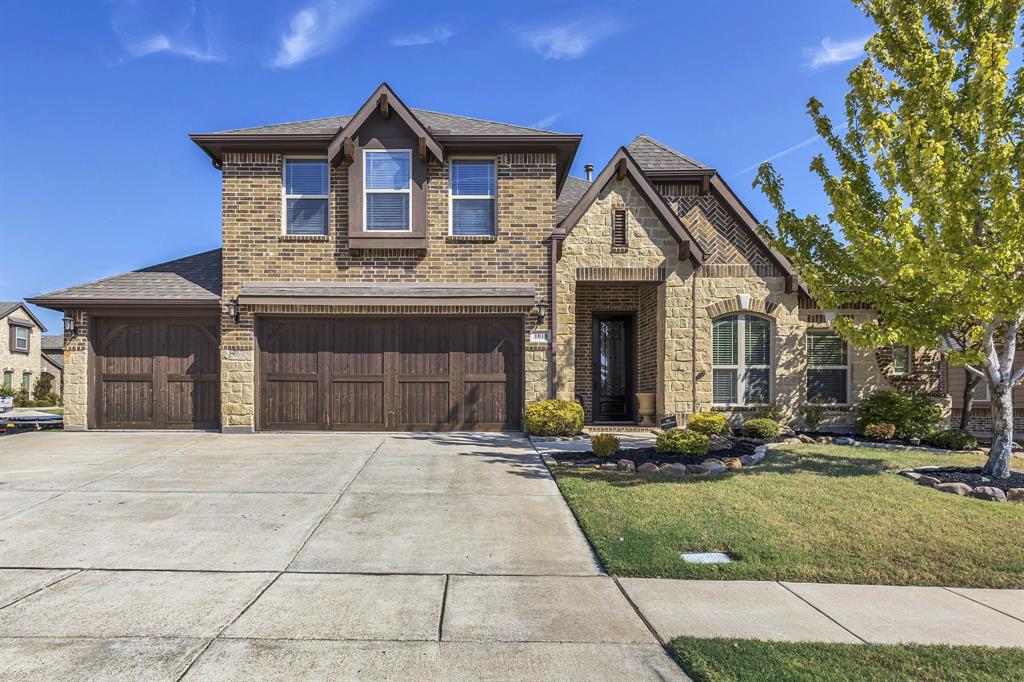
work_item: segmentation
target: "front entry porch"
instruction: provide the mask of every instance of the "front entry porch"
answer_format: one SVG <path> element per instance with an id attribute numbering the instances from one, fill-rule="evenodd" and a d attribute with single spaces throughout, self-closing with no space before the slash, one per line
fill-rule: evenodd
<path id="1" fill-rule="evenodd" d="M 635 425 L 640 421 L 637 393 L 653 393 L 657 392 L 658 322 L 658 283 L 619 283 L 604 282 L 600 283 L 579 283 L 576 290 L 575 399 L 583 406 L 586 424 Z"/>

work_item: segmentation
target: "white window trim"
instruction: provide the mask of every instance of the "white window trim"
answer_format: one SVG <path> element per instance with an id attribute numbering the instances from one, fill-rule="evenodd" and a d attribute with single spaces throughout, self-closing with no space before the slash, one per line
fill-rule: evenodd
<path id="1" fill-rule="evenodd" d="M 282 221 L 281 234 L 287 236 L 299 236 L 303 237 L 326 236 L 330 234 L 331 228 L 330 185 L 330 163 L 327 157 L 315 155 L 289 155 L 284 157 L 281 167 Z M 287 163 L 292 160 L 320 160 L 328 163 L 328 194 L 322 195 L 310 195 L 288 194 L 286 177 L 287 169 Z M 320 235 L 304 234 L 295 234 L 288 232 L 288 223 L 287 208 L 289 199 L 317 199 L 326 200 L 326 218 L 325 231 Z"/>
<path id="2" fill-rule="evenodd" d="M 991 403 L 991 399 L 990 390 L 988 382 L 985 378 L 982 378 L 975 388 L 973 402 L 976 403 Z M 983 397 L 977 397 L 980 392 Z M 967 375 L 967 369 L 963 370 Z"/>
<path id="3" fill-rule="evenodd" d="M 851 370 L 852 366 L 851 357 L 851 350 L 849 342 L 841 338 L 846 347 L 846 359 L 847 361 L 845 365 L 820 365 L 812 364 L 808 358 L 807 364 L 807 370 L 833 370 L 844 369 L 846 372 L 846 395 L 844 402 L 827 403 L 824 405 L 834 407 L 847 407 L 852 405 L 851 395 L 852 383 L 852 377 Z M 805 340 L 805 353 L 806 351 L 806 337 L 815 334 L 830 334 L 838 336 L 835 332 L 829 329 L 810 329 L 806 331 Z M 807 389 L 806 381 L 805 380 L 804 397 L 805 401 L 809 399 Z"/>
<path id="4" fill-rule="evenodd" d="M 363 149 L 362 185 L 363 193 L 362 209 L 363 215 L 363 232 L 370 234 L 386 233 L 399 234 L 412 233 L 413 214 L 412 195 L 412 164 L 411 159 L 412 149 L 381 149 Z M 398 190 L 388 189 L 369 189 L 366 182 L 367 164 L 366 160 L 369 153 L 403 153 L 409 157 L 409 179 L 407 188 Z M 407 195 L 409 222 L 408 228 L 403 230 L 370 230 L 367 219 L 367 210 L 368 206 L 367 195 L 372 194 L 403 194 Z"/>
<path id="5" fill-rule="evenodd" d="M 30 352 L 30 345 L 31 329 L 21 325 L 11 325 L 15 328 L 14 337 L 14 350 L 21 352 Z M 19 332 L 25 331 L 24 342 L 24 346 L 19 345 Z"/>
<path id="6" fill-rule="evenodd" d="M 905 376 L 911 374 L 912 366 L 912 351 L 909 345 L 893 346 L 893 359 L 891 369 L 892 376 Z M 895 354 L 895 348 L 905 348 L 907 353 L 907 359 L 906 368 L 902 370 L 897 369 Z"/>
<path id="7" fill-rule="evenodd" d="M 774 324 L 770 318 L 748 313 L 732 313 L 715 319 L 726 319 L 732 317 L 737 317 L 737 365 L 726 365 L 714 364 L 714 350 L 712 338 L 712 383 L 714 379 L 714 369 L 721 369 L 728 370 L 735 369 L 737 373 L 737 381 L 736 385 L 738 402 L 732 403 L 720 403 L 712 402 L 712 406 L 738 408 L 770 405 L 774 394 L 774 373 L 771 361 L 774 357 Z M 746 320 L 747 316 L 765 320 L 769 323 L 768 355 L 770 363 L 766 365 L 758 364 L 747 365 L 745 354 Z M 747 368 L 756 369 L 767 369 L 769 378 L 767 401 L 758 403 L 748 403 L 744 400 L 747 390 L 746 372 Z"/>
<path id="8" fill-rule="evenodd" d="M 449 192 L 448 212 L 449 220 L 449 236 L 477 236 L 492 237 L 497 236 L 497 186 L 498 182 L 497 173 L 497 158 L 492 156 L 455 156 L 449 158 L 448 166 Z M 454 231 L 454 216 L 453 207 L 454 201 L 464 199 L 489 199 L 494 201 L 495 206 L 492 232 L 488 235 L 456 235 Z M 466 160 L 477 161 L 490 161 L 494 166 L 495 171 L 494 182 L 494 195 L 454 195 L 452 169 L 453 162 Z"/>

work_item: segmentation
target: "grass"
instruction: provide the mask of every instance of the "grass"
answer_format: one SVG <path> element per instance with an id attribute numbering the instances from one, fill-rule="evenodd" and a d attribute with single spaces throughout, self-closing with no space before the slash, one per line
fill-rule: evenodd
<path id="1" fill-rule="evenodd" d="M 50 414 L 60 415 L 64 414 L 64 407 L 50 407 L 48 408 L 32 408 L 38 411 Z"/>
<path id="2" fill-rule="evenodd" d="M 555 467 L 556 482 L 607 570 L 615 575 L 699 579 L 734 579 L 1009 588 L 1024 587 L 1024 545 L 1018 533 L 1024 525 L 1024 504 L 987 502 L 938 492 L 890 472 L 898 468 L 927 465 L 977 465 L 984 459 L 979 455 L 892 451 L 840 446 L 809 445 L 770 451 L 765 464 L 736 473 L 690 479 L 647 478 L 597 470 Z M 688 565 L 679 559 L 680 552 L 723 550 L 739 560 L 727 565 Z M 1013 468 L 1024 466 L 1024 459 L 1016 455 Z"/>
<path id="3" fill-rule="evenodd" d="M 669 643 L 669 649 L 686 673 L 696 682 L 709 682 L 778 680 L 815 682 L 869 680 L 929 682 L 1002 680 L 1024 680 L 1024 649 L 956 646 L 765 642 L 754 640 L 678 638 Z"/>

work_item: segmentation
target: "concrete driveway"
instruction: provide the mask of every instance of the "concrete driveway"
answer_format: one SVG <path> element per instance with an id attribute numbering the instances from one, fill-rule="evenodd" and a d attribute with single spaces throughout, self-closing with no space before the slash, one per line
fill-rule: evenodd
<path id="1" fill-rule="evenodd" d="M 560 679 L 685 679 L 616 585 L 605 576 L 537 454 L 522 436 L 507 434 L 368 434 L 40 433 L 0 438 L 0 668 L 20 679 Z"/>

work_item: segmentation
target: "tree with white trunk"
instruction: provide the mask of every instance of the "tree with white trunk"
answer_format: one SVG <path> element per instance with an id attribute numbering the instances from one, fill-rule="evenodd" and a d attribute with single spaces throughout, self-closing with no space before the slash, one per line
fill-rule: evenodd
<path id="1" fill-rule="evenodd" d="M 783 250 L 797 263 L 815 300 L 826 309 L 841 309 L 845 304 L 868 303 L 878 312 L 875 320 L 860 324 L 838 315 L 834 327 L 853 343 L 869 348 L 892 343 L 945 348 L 948 361 L 962 366 L 988 384 L 993 412 L 993 441 L 985 471 L 996 478 L 1009 476 L 1013 434 L 1013 389 L 1024 380 L 1024 369 L 1013 370 L 1014 357 L 1024 332 L 1024 194 L 1020 185 L 1024 168 L 1024 66 L 1011 67 L 1011 58 L 1020 63 L 1019 36 L 1024 35 L 1021 0 L 854 0 L 878 30 L 865 44 L 865 57 L 848 76 L 844 124 L 836 127 L 817 99 L 810 99 L 807 110 L 832 154 L 834 171 L 822 154 L 813 159 L 810 170 L 819 177 L 832 209 L 826 217 L 799 215 L 784 204 L 782 179 L 768 163 L 762 164 L 755 181 L 778 212 L 775 225 L 767 227 Z"/>

